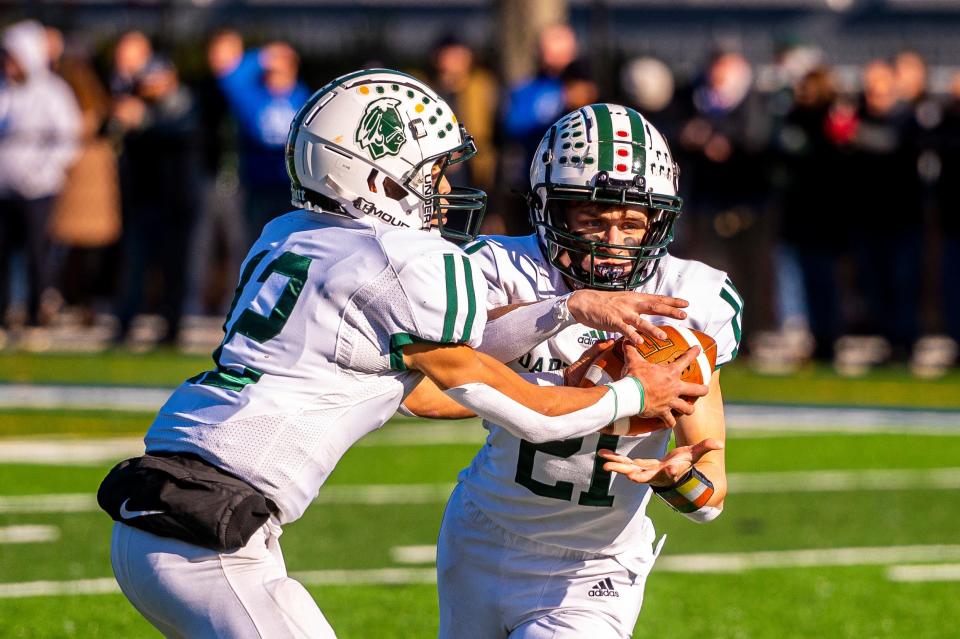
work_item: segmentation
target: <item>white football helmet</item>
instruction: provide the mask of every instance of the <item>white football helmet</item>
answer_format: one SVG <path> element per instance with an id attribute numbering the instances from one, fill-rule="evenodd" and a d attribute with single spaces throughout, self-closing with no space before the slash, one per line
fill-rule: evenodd
<path id="1" fill-rule="evenodd" d="M 616 104 L 592 104 L 565 115 L 548 130 L 535 153 L 530 170 L 531 193 L 529 197 L 531 221 L 537 231 L 546 257 L 578 287 L 620 290 L 636 288 L 650 278 L 673 237 L 673 227 L 683 205 L 678 193 L 678 169 L 664 136 L 634 109 Z M 645 207 L 648 215 L 648 229 L 639 245 L 620 245 L 591 240 L 570 232 L 563 215 L 555 215 L 557 200 L 588 201 Z M 589 255 L 589 268 L 582 267 Z"/>
<path id="2" fill-rule="evenodd" d="M 487 203 L 484 191 L 456 186 L 447 194 L 436 193 L 436 186 L 451 166 L 469 159 L 476 153 L 475 145 L 446 102 L 422 82 L 407 74 L 385 69 L 369 69 L 340 76 L 316 92 L 297 113 L 291 125 L 286 150 L 287 169 L 292 185 L 292 204 L 299 208 L 359 218 L 366 215 L 384 224 L 427 230 L 436 227 L 445 238 L 462 241 L 475 238 Z"/>

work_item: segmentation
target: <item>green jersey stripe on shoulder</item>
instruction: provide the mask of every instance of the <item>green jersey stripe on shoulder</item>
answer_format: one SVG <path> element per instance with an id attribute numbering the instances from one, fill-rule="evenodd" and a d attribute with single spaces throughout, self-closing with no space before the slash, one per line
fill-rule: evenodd
<path id="1" fill-rule="evenodd" d="M 470 259 L 466 256 L 461 256 L 463 263 L 467 297 L 467 313 L 461 338 L 461 342 L 465 343 L 469 342 L 477 309 L 477 305 L 471 264 Z"/>
<path id="2" fill-rule="evenodd" d="M 735 358 L 737 354 L 742 335 L 740 320 L 742 316 L 742 307 L 736 301 L 731 293 L 725 289 L 721 289 L 720 295 L 734 310 L 735 314 L 731 321 L 731 324 L 734 334 L 736 345 L 732 352 L 731 359 Z"/>
<path id="3" fill-rule="evenodd" d="M 724 280 L 724 284 L 733 294 L 740 302 L 742 307 L 743 302 L 743 298 L 736 287 L 733 284 L 729 277 Z"/>
<path id="4" fill-rule="evenodd" d="M 450 342 L 453 336 L 458 308 L 458 300 L 455 263 L 453 254 L 444 254 L 444 264 L 446 291 L 446 309 L 442 331 L 441 342 L 446 343 Z"/>
<path id="5" fill-rule="evenodd" d="M 464 252 L 468 255 L 472 255 L 488 245 L 486 240 L 480 240 L 464 248 Z"/>
<path id="6" fill-rule="evenodd" d="M 725 288 L 721 288 L 720 296 L 732 306 L 737 314 L 739 316 L 742 312 L 742 302 L 738 299 L 729 291 Z"/>
<path id="7" fill-rule="evenodd" d="M 598 166 L 599 170 L 612 171 L 613 169 L 614 150 L 613 145 L 613 126 L 611 116 L 608 107 L 603 104 L 597 104 L 590 106 L 597 121 L 599 151 Z"/>

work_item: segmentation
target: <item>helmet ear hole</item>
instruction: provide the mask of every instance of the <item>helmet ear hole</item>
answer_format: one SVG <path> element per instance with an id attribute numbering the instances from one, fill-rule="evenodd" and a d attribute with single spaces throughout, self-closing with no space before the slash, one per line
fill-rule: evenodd
<path id="1" fill-rule="evenodd" d="M 403 200 L 408 194 L 407 190 L 391 178 L 389 176 L 385 176 L 383 180 L 384 195 L 393 200 L 398 201 Z"/>

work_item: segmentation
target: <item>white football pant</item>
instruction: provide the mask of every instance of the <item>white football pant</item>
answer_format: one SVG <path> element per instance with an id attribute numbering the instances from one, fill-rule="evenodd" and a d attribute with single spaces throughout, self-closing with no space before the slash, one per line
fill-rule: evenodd
<path id="1" fill-rule="evenodd" d="M 333 639 L 335 634 L 312 598 L 300 583 L 288 577 L 278 541 L 281 528 L 268 523 L 255 533 L 244 547 L 229 553 L 221 553 L 174 539 L 154 535 L 120 523 L 114 523 L 111 556 L 114 573 L 122 591 L 139 612 L 168 638 L 185 639 L 225 638 L 290 639 Z"/>
<path id="2" fill-rule="evenodd" d="M 641 608 L 646 575 L 636 575 L 622 566 L 612 557 L 551 546 L 512 534 L 491 521 L 471 502 L 464 498 L 462 488 L 458 486 L 447 505 L 439 537 L 437 560 L 441 639 L 618 639 L 631 637 Z"/>

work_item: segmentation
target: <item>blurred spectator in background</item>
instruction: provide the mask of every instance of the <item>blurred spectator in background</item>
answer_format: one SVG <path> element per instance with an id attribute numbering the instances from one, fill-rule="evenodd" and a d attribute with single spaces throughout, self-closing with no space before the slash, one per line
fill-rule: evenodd
<path id="1" fill-rule="evenodd" d="M 67 169 L 76 156 L 80 122 L 79 110 L 69 86 L 50 70 L 47 35 L 42 25 L 33 21 L 23 21 L 8 27 L 0 37 L 3 54 L 4 77 L 0 89 L 0 323 L 4 323 L 10 300 L 10 266 L 12 253 L 24 250 L 27 276 L 27 325 L 34 326 L 45 320 L 41 312 L 41 295 L 50 280 L 47 227 L 56 196 L 63 187 Z"/>
<path id="2" fill-rule="evenodd" d="M 496 80 L 490 72 L 477 66 L 473 50 L 463 42 L 452 36 L 447 36 L 435 45 L 431 53 L 431 71 L 430 84 L 451 107 L 473 137 L 478 149 L 478 155 L 464 166 L 470 173 L 470 185 L 485 190 L 493 189 L 497 157 L 493 139 L 499 89 Z"/>
<path id="3" fill-rule="evenodd" d="M 942 165 L 937 194 L 940 228 L 943 234 L 941 284 L 945 325 L 948 333 L 954 340 L 960 341 L 960 72 L 952 77 L 950 97 L 937 132 L 940 143 L 940 154 Z"/>
<path id="4" fill-rule="evenodd" d="M 524 146 L 524 158 L 528 159 L 539 143 L 544 132 L 564 111 L 562 74 L 577 57 L 578 51 L 575 33 L 569 25 L 557 24 L 543 29 L 538 40 L 538 56 L 539 66 L 537 75 L 513 88 L 509 93 L 504 116 L 504 132 L 510 141 Z"/>
<path id="5" fill-rule="evenodd" d="M 130 31 L 121 35 L 114 48 L 113 65 L 110 81 L 110 91 L 114 96 L 134 93 L 135 85 L 143 70 L 153 57 L 153 49 L 152 44 L 145 34 L 139 31 Z"/>
<path id="6" fill-rule="evenodd" d="M 681 227 L 678 231 L 678 254 L 704 260 L 729 272 L 734 280 L 744 283 L 746 304 L 752 306 L 751 291 L 759 292 L 765 285 L 757 279 L 768 274 L 767 256 L 755 250 L 764 241 L 758 234 L 757 217 L 768 191 L 767 170 L 765 158 L 770 132 L 770 118 L 762 102 L 752 90 L 753 70 L 741 53 L 725 51 L 714 54 L 685 101 L 690 114 L 680 128 L 679 136 L 680 164 L 687 171 L 681 185 L 685 190 L 685 214 L 680 219 Z"/>
<path id="7" fill-rule="evenodd" d="M 927 70 L 925 61 L 919 53 L 909 50 L 899 52 L 895 57 L 893 65 L 897 92 L 900 98 L 908 104 L 914 105 L 928 99 L 927 88 Z"/>
<path id="8" fill-rule="evenodd" d="M 59 72 L 73 91 L 81 112 L 82 123 L 79 156 L 69 172 L 62 192 L 57 200 L 50 226 L 51 238 L 64 254 L 58 260 L 62 294 L 67 304 L 80 306 L 84 323 L 93 323 L 95 301 L 110 299 L 115 292 L 116 274 L 113 249 L 121 231 L 120 201 L 116 155 L 112 144 L 104 135 L 103 129 L 111 108 L 110 96 L 91 63 L 89 53 L 79 43 L 71 42 L 58 67 Z"/>
<path id="9" fill-rule="evenodd" d="M 780 191 L 779 207 L 782 214 L 780 229 L 781 250 L 790 254 L 789 264 L 799 267 L 799 290 L 795 290 L 790 277 L 779 277 L 776 295 L 801 299 L 799 306 L 794 299 L 781 301 L 776 305 L 782 309 L 800 308 L 807 315 L 801 318 L 791 317 L 789 311 L 783 310 L 784 330 L 809 329 L 815 340 L 817 357 L 830 360 L 834 343 L 840 334 L 842 313 L 840 308 L 838 286 L 838 265 L 841 252 L 848 246 L 848 229 L 845 222 L 854 203 L 847 197 L 842 157 L 835 141 L 828 134 L 828 118 L 837 96 L 835 80 L 829 68 L 818 67 L 805 75 L 795 87 L 793 104 L 777 133 L 775 143 L 784 168 L 785 182 Z"/>
<path id="10" fill-rule="evenodd" d="M 916 152 L 906 135 L 910 118 L 910 109 L 900 100 L 894 69 L 884 61 L 877 60 L 867 65 L 863 72 L 863 95 L 851 144 L 853 154 L 849 172 L 849 185 L 856 198 L 851 210 L 859 287 L 865 295 L 866 312 L 859 330 L 881 333 L 891 344 L 897 357 L 904 359 L 917 336 L 919 297 L 921 277 L 922 195 L 917 171 Z"/>
<path id="11" fill-rule="evenodd" d="M 133 80 L 132 94 L 120 96 L 113 105 L 112 124 L 123 132 L 123 150 L 121 158 L 121 187 L 123 195 L 124 233 L 124 282 L 118 312 L 121 327 L 120 340 L 127 336 L 133 317 L 153 305 L 168 324 L 162 341 L 171 343 L 176 340 L 182 312 L 186 261 L 184 254 L 198 201 L 199 150 L 198 146 L 199 130 L 197 109 L 191 92 L 181 84 L 176 70 L 168 60 L 154 56 Z M 146 299 L 148 289 L 155 300 Z M 159 287 L 151 286 L 159 280 Z"/>
<path id="12" fill-rule="evenodd" d="M 306 86 L 298 80 L 299 58 L 294 49 L 284 42 L 272 42 L 261 48 L 243 53 L 224 46 L 224 58 L 218 59 L 216 69 L 222 90 L 239 127 L 239 156 L 241 185 L 244 193 L 244 211 L 247 224 L 248 243 L 258 236 L 264 224 L 274 217 L 291 209 L 289 181 L 286 170 L 284 150 L 290 124 L 296 112 L 310 95 Z"/>
<path id="13" fill-rule="evenodd" d="M 599 98 L 599 88 L 585 60 L 576 60 L 568 65 L 561 75 L 561 80 L 563 104 L 563 112 L 566 113 L 597 102 Z"/>
<path id="14" fill-rule="evenodd" d="M 656 58 L 644 56 L 630 60 L 621 68 L 620 81 L 622 90 L 627 101 L 647 117 L 657 124 L 658 129 L 665 132 L 668 139 L 672 139 L 676 132 L 668 126 L 673 123 L 674 118 L 667 113 L 673 103 L 675 88 L 673 72 L 664 62 Z"/>
<path id="15" fill-rule="evenodd" d="M 500 139 L 501 153 L 499 171 L 502 191 L 516 190 L 525 192 L 529 189 L 528 172 L 530 160 L 547 128 L 565 112 L 562 74 L 578 56 L 578 47 L 575 33 L 568 24 L 555 24 L 545 28 L 538 36 L 538 71 L 535 76 L 511 88 L 503 106 Z M 493 209 L 504 216 L 505 228 L 497 229 L 485 227 L 485 232 L 498 233 L 527 233 L 529 228 L 524 222 L 527 218 L 526 204 L 519 198 L 510 198 L 498 203 Z"/>
<path id="16" fill-rule="evenodd" d="M 202 148 L 202 201 L 198 219 L 190 240 L 186 313 L 193 315 L 223 315 L 227 309 L 239 271 L 239 266 L 248 248 L 239 193 L 236 122 L 230 112 L 230 108 L 218 79 L 243 56 L 243 39 L 237 31 L 224 29 L 213 33 L 208 41 L 206 55 L 208 74 L 196 85 L 201 124 L 200 141 Z"/>

